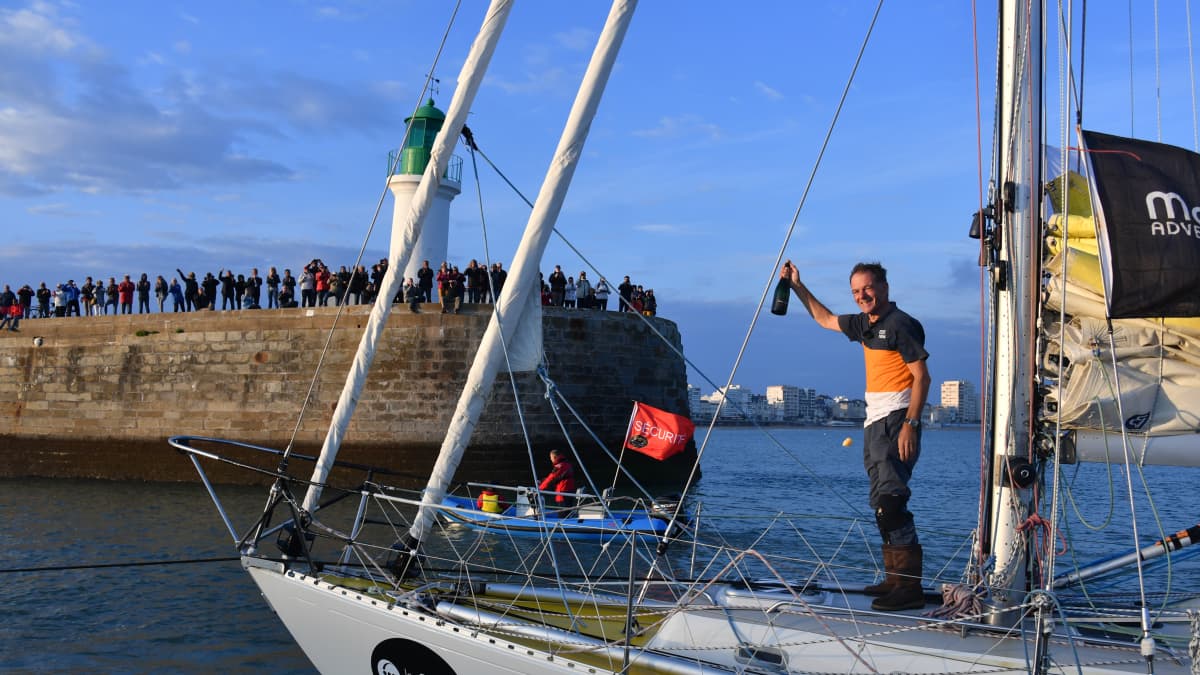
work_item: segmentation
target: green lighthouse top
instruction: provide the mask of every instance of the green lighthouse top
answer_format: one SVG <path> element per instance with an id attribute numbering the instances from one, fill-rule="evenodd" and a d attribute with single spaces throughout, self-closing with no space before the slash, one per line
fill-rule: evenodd
<path id="1" fill-rule="evenodd" d="M 394 154 L 389 152 L 389 167 L 394 166 L 393 174 L 422 175 L 429 161 L 434 142 L 443 125 L 445 118 L 445 113 L 436 107 L 431 97 L 427 102 L 416 110 L 412 116 L 404 119 L 409 126 L 409 133 L 402 149 L 399 164 L 393 164 Z M 461 169 L 461 159 L 452 156 L 447 172 L 447 177 L 456 181 L 460 181 Z"/>
<path id="2" fill-rule="evenodd" d="M 431 97 L 425 104 L 416 110 L 413 116 L 405 119 L 406 124 L 413 119 L 437 120 L 440 123 L 437 125 L 440 129 L 440 124 L 445 118 L 445 113 L 436 107 Z"/>

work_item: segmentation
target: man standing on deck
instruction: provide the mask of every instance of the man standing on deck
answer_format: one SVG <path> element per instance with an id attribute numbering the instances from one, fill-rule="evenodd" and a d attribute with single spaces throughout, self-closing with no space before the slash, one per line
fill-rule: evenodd
<path id="1" fill-rule="evenodd" d="M 883 582 L 866 587 L 863 592 L 878 596 L 871 608 L 881 611 L 917 610 L 925 605 L 921 583 L 923 557 L 912 515 L 906 508 L 911 493 L 908 483 L 920 453 L 921 415 L 930 386 L 922 324 L 889 301 L 886 271 L 879 263 L 858 263 L 850 273 L 851 292 L 862 313 L 835 315 L 801 283 L 798 271 L 789 260 L 781 270 L 781 278 L 787 281 L 814 320 L 824 328 L 845 334 L 851 341 L 863 343 L 866 372 L 867 417 L 864 432 L 864 464 L 870 480 L 870 501 L 883 542 L 883 557 L 887 576 Z"/>

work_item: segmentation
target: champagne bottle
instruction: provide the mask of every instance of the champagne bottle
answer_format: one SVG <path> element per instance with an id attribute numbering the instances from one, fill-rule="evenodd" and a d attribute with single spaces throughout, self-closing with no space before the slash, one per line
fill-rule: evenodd
<path id="1" fill-rule="evenodd" d="M 773 301 L 770 312 L 776 315 L 786 315 L 791 294 L 791 289 L 790 282 L 786 279 L 780 279 L 775 290 Z"/>

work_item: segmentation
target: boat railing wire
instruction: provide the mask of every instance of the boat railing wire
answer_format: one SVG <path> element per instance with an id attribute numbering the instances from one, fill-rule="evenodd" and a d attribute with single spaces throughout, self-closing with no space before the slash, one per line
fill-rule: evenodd
<path id="1" fill-rule="evenodd" d="M 368 481 L 350 487 L 326 485 L 330 495 L 303 528 L 311 537 L 302 556 L 273 553 L 270 538 L 283 535 L 294 522 L 289 517 L 264 530 L 242 553 L 296 567 L 323 580 L 399 604 L 428 606 L 444 601 L 478 608 L 502 619 L 485 627 L 490 633 L 514 635 L 556 613 L 566 617 L 571 630 L 615 643 L 643 641 L 676 612 L 720 605 L 708 594 L 717 584 L 727 592 L 766 603 L 768 621 L 799 615 L 827 623 L 826 630 L 804 643 L 838 642 L 838 623 L 853 622 L 859 638 L 878 638 L 913 630 L 997 630 L 984 624 L 984 612 L 898 626 L 885 615 L 868 611 L 815 612 L 856 591 L 854 582 L 881 573 L 873 556 L 873 525 L 858 518 L 782 512 L 707 513 L 695 503 L 696 532 L 673 540 L 668 556 L 657 554 L 654 538 L 620 532 L 600 543 L 573 540 L 565 529 L 548 526 L 549 536 L 530 538 L 500 529 L 480 531 L 455 523 L 447 513 L 478 514 L 475 509 L 440 506 L 434 534 L 426 540 L 409 575 L 401 575 L 392 567 L 393 543 L 408 528 L 421 500 L 419 492 Z M 1057 625 L 1084 628 L 1095 623 L 1094 605 L 1069 602 L 1059 597 L 1029 596 L 1017 608 L 1026 615 L 1049 602 Z M 973 533 L 932 531 L 924 533 L 929 540 L 946 539 L 956 551 L 942 568 L 925 579 L 926 584 L 952 584 L 963 579 L 945 574 L 954 559 L 968 557 Z M 627 636 L 610 619 L 635 592 L 631 586 L 647 588 L 636 604 L 637 630 Z M 176 439 L 171 444 L 199 460 L 222 460 L 240 466 L 248 464 L 189 446 L 195 439 Z M 1108 613 L 1112 635 L 1118 635 L 1136 613 Z M 1164 622 L 1183 623 L 1187 613 L 1181 610 L 1160 613 Z M 1185 648 L 1187 633 L 1163 642 L 1168 650 Z M 652 577 L 650 560 L 671 573 Z M 571 648 L 586 652 L 595 646 L 582 639 Z M 1081 608 L 1093 614 L 1092 623 L 1075 615 Z M 309 481 L 283 476 L 298 488 Z M 235 443 L 273 456 L 276 451 Z M 247 469 L 273 477 L 274 473 L 247 465 Z M 1064 634 L 1054 639 L 1069 646 L 1071 638 Z M 1009 631 L 1020 638 L 1020 620 Z M 708 645 L 712 649 L 736 647 Z"/>
<path id="2" fill-rule="evenodd" d="M 772 565 L 790 575 L 792 585 L 839 585 L 850 579 L 878 578 L 882 571 L 871 539 L 875 524 L 853 516 L 831 516 L 827 514 L 775 512 L 745 508 L 742 513 L 703 513 L 701 502 L 695 504 L 691 525 L 671 532 L 670 571 L 684 588 L 690 580 L 707 579 L 718 566 L 748 547 L 773 560 Z M 512 565 L 517 574 L 532 574 L 556 552 L 570 559 L 558 567 L 575 568 L 587 579 L 624 575 L 625 557 L 614 560 L 610 552 L 636 544 L 642 566 L 657 556 L 653 537 L 615 532 L 603 543 L 578 544 L 564 527 L 547 522 L 545 537 L 527 537 L 499 523 L 477 532 L 444 516 L 449 514 L 478 515 L 478 510 L 441 506 L 437 537 L 431 538 L 425 560 L 435 568 L 475 569 L 480 564 L 492 574 Z M 387 558 L 421 502 L 419 491 L 396 488 L 378 482 L 379 468 L 340 461 L 340 467 L 365 473 L 361 482 L 323 485 L 328 495 L 306 525 L 315 540 L 329 545 L 311 544 L 317 555 L 344 561 L 354 556 L 366 568 L 372 560 Z M 305 488 L 310 482 L 192 446 L 201 443 L 219 443 L 276 457 L 280 450 L 209 438 L 174 437 L 171 445 L 199 459 L 217 461 Z M 924 536 L 944 550 L 955 551 L 938 571 L 925 580 L 931 584 L 961 580 L 946 573 L 970 547 L 971 533 L 929 529 Z M 296 525 L 289 514 L 258 533 L 257 545 Z M 753 585 L 768 571 L 747 565 L 738 568 L 737 582 Z M 654 501 L 632 496 L 609 497 L 614 501 L 651 512 Z M 235 542 L 243 542 L 252 528 L 237 528 L 231 520 L 227 525 Z M 467 484 L 467 495 L 473 486 L 517 490 L 513 485 Z M 209 491 L 218 509 L 224 508 L 213 487 Z"/>

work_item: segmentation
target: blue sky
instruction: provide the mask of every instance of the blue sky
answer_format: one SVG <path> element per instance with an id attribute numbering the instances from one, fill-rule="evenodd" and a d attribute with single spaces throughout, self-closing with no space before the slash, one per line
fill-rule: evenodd
<path id="1" fill-rule="evenodd" d="M 299 266 L 313 257 L 349 265 L 366 237 L 384 187 L 387 152 L 398 144 L 450 15 L 449 2 L 4 2 L 0 16 L 0 278 L 15 285 L 90 276 Z M 799 200 L 875 5 L 863 2 L 679 3 L 647 0 L 639 7 L 559 223 L 559 230 L 607 276 L 654 287 L 663 315 L 680 321 L 686 354 L 723 385 Z M 892 298 L 926 324 L 934 380 L 979 378 L 979 298 L 976 244 L 965 235 L 979 195 L 971 5 L 965 1 L 893 2 L 885 7 L 787 253 L 815 293 L 835 311 L 853 310 L 845 275 L 857 260 L 880 260 L 889 268 Z M 535 195 L 605 14 L 605 2 L 518 1 L 469 122 L 483 151 L 529 196 Z M 856 396 L 863 386 L 859 350 L 810 323 L 797 305 L 785 320 L 764 313 L 736 382 L 757 389 L 783 382 L 828 392 Z M 482 193 L 491 258 L 510 260 L 528 209 L 486 168 L 477 189 L 467 164 L 463 190 L 451 212 L 450 259 L 459 263 L 484 256 L 478 193 Z M 1089 39 L 1089 95 L 1099 130 L 1126 134 L 1131 128 L 1127 7 L 1089 9 L 1093 37 L 1110 21 L 1115 40 Z M 437 101 L 448 106 L 459 67 L 487 3 L 468 0 L 461 11 L 436 74 L 441 80 Z M 983 153 L 990 154 L 994 8 L 979 9 Z M 1170 141 L 1191 147 L 1190 91 L 1170 91 L 1166 127 L 1182 130 Z M 392 200 L 388 196 L 365 257 L 368 263 L 386 252 Z M 1163 70 L 1186 70 L 1186 42 L 1164 33 Z M 556 240 L 542 264 L 576 273 L 586 265 Z M 1153 84 L 1153 52 L 1135 52 L 1137 97 Z M 1151 98 L 1133 113 L 1135 131 L 1154 139 L 1157 126 Z M 1167 6 L 1159 20 L 1180 33 L 1183 9 Z M 1153 31 L 1149 3 L 1134 24 L 1142 35 Z"/>

